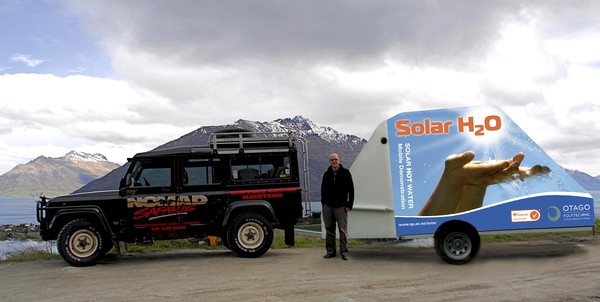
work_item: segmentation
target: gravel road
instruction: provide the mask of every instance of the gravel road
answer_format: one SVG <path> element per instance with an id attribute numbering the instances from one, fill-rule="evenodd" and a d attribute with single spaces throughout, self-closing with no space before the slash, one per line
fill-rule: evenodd
<path id="1" fill-rule="evenodd" d="M 566 240 L 483 244 L 478 257 L 467 265 L 457 266 L 446 264 L 439 259 L 432 248 L 414 248 L 381 246 L 351 247 L 351 259 L 345 262 L 339 258 L 323 259 L 324 248 L 305 248 L 273 249 L 258 259 L 246 259 L 235 257 L 230 251 L 197 249 L 143 254 L 126 254 L 118 258 L 107 258 L 94 267 L 77 268 L 68 266 L 60 259 L 0 264 L 0 301 L 257 301 L 529 301 L 600 301 L 600 239 L 592 236 Z"/>

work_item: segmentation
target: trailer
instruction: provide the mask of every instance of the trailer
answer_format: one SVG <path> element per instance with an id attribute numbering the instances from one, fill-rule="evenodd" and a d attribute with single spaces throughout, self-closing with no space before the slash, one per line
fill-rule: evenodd
<path id="1" fill-rule="evenodd" d="M 480 246 L 480 234 L 530 232 L 585 231 L 593 230 L 595 223 L 593 198 L 553 160 L 514 122 L 497 106 L 477 106 L 401 113 L 380 123 L 350 168 L 355 183 L 355 198 L 353 210 L 349 214 L 348 237 L 358 239 L 391 239 L 434 238 L 434 247 L 441 258 L 450 264 L 465 264 L 476 256 Z"/>

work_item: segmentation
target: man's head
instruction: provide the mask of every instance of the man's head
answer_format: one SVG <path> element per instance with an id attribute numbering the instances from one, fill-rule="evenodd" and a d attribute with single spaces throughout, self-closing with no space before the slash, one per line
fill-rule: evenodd
<path id="1" fill-rule="evenodd" d="M 339 169 L 340 163 L 338 154 L 335 153 L 331 153 L 329 157 L 330 164 L 333 170 L 335 171 Z"/>

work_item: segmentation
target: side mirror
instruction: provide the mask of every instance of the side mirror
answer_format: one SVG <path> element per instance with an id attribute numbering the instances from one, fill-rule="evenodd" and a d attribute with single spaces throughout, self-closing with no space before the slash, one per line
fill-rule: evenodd
<path id="1" fill-rule="evenodd" d="M 131 173 L 127 173 L 125 177 L 121 178 L 119 188 L 119 194 L 120 196 L 124 196 L 125 194 L 125 189 L 129 188 L 131 185 Z"/>

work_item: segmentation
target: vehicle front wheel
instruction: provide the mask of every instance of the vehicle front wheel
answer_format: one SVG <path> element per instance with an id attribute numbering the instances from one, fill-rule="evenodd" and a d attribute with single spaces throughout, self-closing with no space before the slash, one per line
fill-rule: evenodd
<path id="1" fill-rule="evenodd" d="M 228 239 L 229 239 L 227 235 L 227 230 L 224 230 L 222 233 L 221 237 L 221 241 L 224 247 L 228 249 L 228 250 L 232 250 L 231 249 Z"/>
<path id="2" fill-rule="evenodd" d="M 272 244 L 273 238 L 273 229 L 269 222 L 264 216 L 257 213 L 250 212 L 241 214 L 235 217 L 229 225 L 227 229 L 227 239 L 230 249 L 240 257 L 253 258 L 259 257 L 269 250 Z"/>
<path id="3" fill-rule="evenodd" d="M 453 230 L 443 231 L 435 237 L 434 246 L 437 253 L 445 262 L 452 264 L 464 264 L 470 262 L 477 255 L 480 245 L 480 239 L 479 234 L 475 231 Z"/>
<path id="4" fill-rule="evenodd" d="M 73 266 L 88 266 L 95 265 L 104 255 L 108 251 L 106 250 L 111 243 L 100 229 L 86 219 L 78 219 L 69 222 L 62 228 L 58 235 L 57 246 L 58 251 L 62 258 L 69 264 Z"/>

